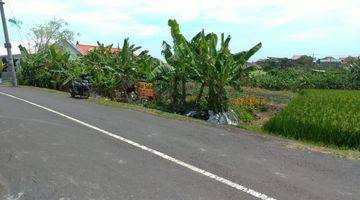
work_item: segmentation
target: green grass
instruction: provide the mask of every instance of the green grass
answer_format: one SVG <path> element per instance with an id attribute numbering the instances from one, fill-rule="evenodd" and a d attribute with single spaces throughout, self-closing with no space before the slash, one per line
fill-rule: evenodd
<path id="1" fill-rule="evenodd" d="M 298 95 L 294 100 L 290 102 L 286 108 L 277 115 L 269 120 L 263 128 L 269 132 L 296 139 L 313 142 L 328 146 L 334 146 L 339 148 L 360 149 L 360 91 L 352 90 L 305 90 Z"/>

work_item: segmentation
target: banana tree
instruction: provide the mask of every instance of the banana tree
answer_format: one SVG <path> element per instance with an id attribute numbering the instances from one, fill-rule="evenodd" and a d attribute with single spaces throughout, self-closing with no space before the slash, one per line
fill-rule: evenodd
<path id="1" fill-rule="evenodd" d="M 46 63 L 45 66 L 51 75 L 52 79 L 51 77 L 50 83 L 52 84 L 52 88 L 60 90 L 63 89 L 63 81 L 66 77 L 65 78 L 66 73 L 72 66 L 72 61 L 70 61 L 70 55 L 69 53 L 62 50 L 56 49 L 58 48 L 54 45 L 50 45 L 49 49 L 46 51 L 48 51 L 47 56 L 45 63 Z"/>
<path id="2" fill-rule="evenodd" d="M 208 65 L 209 73 L 209 80 L 208 88 L 209 86 L 208 102 L 209 106 L 215 113 L 224 112 L 228 111 L 228 100 L 227 93 L 225 87 L 227 85 L 236 84 L 248 67 L 245 64 L 252 55 L 253 55 L 261 48 L 262 44 L 259 43 L 249 50 L 237 53 L 233 55 L 230 51 L 229 45 L 231 38 L 229 35 L 225 40 L 224 34 L 221 35 L 220 49 L 217 51 L 213 51 L 213 55 L 215 59 L 215 65 Z M 217 38 L 214 36 L 212 36 L 211 49 L 216 50 Z"/>
<path id="3" fill-rule="evenodd" d="M 98 46 L 82 59 L 82 64 L 87 67 L 86 71 L 90 79 L 91 84 L 94 91 L 105 96 L 112 97 L 114 96 L 114 92 L 116 88 L 115 66 L 116 64 L 115 60 L 116 56 L 112 50 L 112 45 L 105 45 L 97 41 Z"/>
<path id="4" fill-rule="evenodd" d="M 123 91 L 128 102 L 131 102 L 131 98 L 128 95 L 128 90 L 133 87 L 133 86 L 139 77 L 138 78 L 139 70 L 139 58 L 136 54 L 136 50 L 137 51 L 142 48 L 140 46 L 130 45 L 129 40 L 129 38 L 126 38 L 123 43 L 122 49 L 117 54 L 116 52 L 115 67 L 115 73 L 117 77 L 117 87 L 118 87 Z M 147 52 L 148 51 L 144 51 L 139 54 L 139 56 L 143 59 L 145 59 Z"/>
<path id="5" fill-rule="evenodd" d="M 170 65 L 166 63 L 159 61 L 158 63 L 150 75 L 150 80 L 155 84 L 156 98 L 157 101 L 162 103 L 164 99 L 164 97 L 167 97 L 169 93 L 169 88 L 173 88 L 172 83 L 173 85 L 173 81 L 175 74 L 175 68 Z M 172 95 L 171 90 L 170 91 L 170 95 Z"/>
<path id="6" fill-rule="evenodd" d="M 180 32 L 179 24 L 174 20 L 169 19 L 168 24 L 171 29 L 171 33 L 173 40 L 173 46 L 169 45 L 166 41 L 163 42 L 163 49 L 162 53 L 164 56 L 167 63 L 171 65 L 174 69 L 173 83 L 172 85 L 173 87 L 171 91 L 172 97 L 172 101 L 173 105 L 177 105 L 180 96 L 181 104 L 185 103 L 186 95 L 186 83 L 189 77 L 190 67 L 191 67 L 190 63 L 192 62 L 192 53 L 190 48 L 189 43 L 185 38 Z M 179 86 L 179 83 L 181 83 L 181 95 L 178 90 Z"/>
<path id="7" fill-rule="evenodd" d="M 20 80 L 23 84 L 33 85 L 43 87 L 48 87 L 56 89 L 62 89 L 62 82 L 65 78 L 65 72 L 71 67 L 72 63 L 69 59 L 69 53 L 63 51 L 58 49 L 55 45 L 50 45 L 35 54 L 30 54 L 24 47 L 20 46 L 19 47 L 21 51 L 20 64 L 19 76 Z"/>
<path id="8" fill-rule="evenodd" d="M 38 83 L 36 77 L 35 78 L 36 73 L 40 67 L 44 65 L 45 55 L 43 51 L 35 54 L 30 54 L 25 48 L 20 45 L 19 48 L 21 52 L 20 62 L 19 79 L 19 80 L 21 84 L 30 85 L 37 85 Z"/>
<path id="9" fill-rule="evenodd" d="M 229 35 L 226 39 L 222 33 L 219 49 L 218 46 L 218 38 L 216 34 L 212 33 L 206 35 L 203 30 L 193 37 L 189 43 L 181 33 L 180 34 L 179 26 L 175 20 L 169 20 L 168 24 L 171 28 L 171 33 L 174 43 L 172 47 L 164 41 L 163 46 L 163 50 L 162 52 L 166 60 L 174 69 L 174 73 L 172 74 L 173 88 L 172 93 L 174 105 L 179 97 L 177 89 L 178 89 L 178 81 L 181 79 L 183 91 L 181 97 L 183 102 L 185 102 L 186 92 L 186 82 L 189 78 L 201 84 L 200 90 L 196 99 L 197 103 L 203 95 L 203 91 L 206 85 L 208 88 L 208 95 L 207 100 L 209 108 L 216 113 L 222 112 L 228 110 L 228 101 L 225 86 L 230 85 L 236 85 L 241 77 L 248 68 L 246 64 L 250 57 L 256 53 L 261 47 L 261 43 L 259 43 L 249 50 L 233 54 L 230 52 L 229 45 L 231 38 Z"/>
<path id="10" fill-rule="evenodd" d="M 261 48 L 261 42 L 248 51 L 239 52 L 235 54 L 231 54 L 229 49 L 230 35 L 225 39 L 223 33 L 221 36 L 221 42 L 219 51 L 217 48 L 218 38 L 216 34 L 212 33 L 206 35 L 203 29 L 190 42 L 190 44 L 192 51 L 195 64 L 191 67 L 193 78 L 193 80 L 200 82 L 201 84 L 200 90 L 196 99 L 197 103 L 202 96 L 205 86 L 209 86 L 209 95 L 208 99 L 210 108 L 218 112 L 221 110 L 227 110 L 227 95 L 224 86 L 227 85 L 239 86 L 238 82 L 241 77 L 251 67 L 245 65 L 249 58 Z M 216 103 L 220 106 L 215 106 Z"/>
<path id="11" fill-rule="evenodd" d="M 82 62 L 76 61 L 74 62 L 73 62 L 72 66 L 68 68 L 68 69 L 63 72 L 65 77 L 65 78 L 62 82 L 62 86 L 65 86 L 67 89 L 71 82 L 71 81 L 79 79 L 79 77 L 83 74 L 87 74 L 88 70 L 89 69 L 87 65 L 84 65 Z"/>
<path id="12" fill-rule="evenodd" d="M 199 103 L 199 101 L 203 95 L 204 87 L 211 81 L 209 78 L 209 66 L 214 66 L 216 59 L 216 44 L 213 43 L 217 41 L 217 36 L 212 33 L 205 35 L 204 29 L 195 36 L 190 42 L 190 46 L 192 50 L 193 61 L 191 64 L 192 67 L 190 68 L 191 72 L 191 79 L 201 84 L 199 92 L 196 98 L 196 103 Z"/>
<path id="13" fill-rule="evenodd" d="M 151 81 L 152 75 L 151 75 L 154 69 L 161 64 L 161 61 L 155 58 L 154 58 L 148 54 L 148 51 L 142 51 L 137 57 L 137 77 L 143 80 L 150 81 Z"/>

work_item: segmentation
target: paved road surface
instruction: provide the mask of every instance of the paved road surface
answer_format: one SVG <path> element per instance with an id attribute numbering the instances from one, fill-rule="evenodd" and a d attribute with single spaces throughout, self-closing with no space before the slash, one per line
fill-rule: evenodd
<path id="1" fill-rule="evenodd" d="M 12 200 L 37 199 L 71 200 L 76 199 L 175 199 L 212 199 L 216 200 L 227 199 L 329 199 L 360 199 L 360 162 L 343 159 L 324 154 L 290 149 L 286 148 L 286 142 L 273 137 L 244 133 L 232 133 L 221 129 L 180 121 L 170 120 L 139 112 L 96 105 L 56 94 L 42 92 L 37 89 L 0 87 L 0 92 L 13 95 L 53 110 L 81 121 L 77 122 L 14 98 L 0 94 L 0 199 Z M 122 137 L 162 153 L 160 156 L 121 140 Z M 101 130 L 118 135 L 113 137 L 104 134 Z M 177 158 L 175 161 L 168 158 L 162 154 Z M 80 123 L 87 123 L 88 127 Z M 184 163 L 192 166 L 183 166 Z"/>

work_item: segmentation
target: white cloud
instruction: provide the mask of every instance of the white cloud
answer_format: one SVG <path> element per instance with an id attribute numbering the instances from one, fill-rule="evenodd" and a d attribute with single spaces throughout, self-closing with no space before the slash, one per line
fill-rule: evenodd
<path id="1" fill-rule="evenodd" d="M 66 0 L 18 0 L 16 1 L 11 1 L 18 15 L 57 16 L 65 16 L 80 12 L 86 15 L 87 9 L 96 10 L 103 13 L 104 17 L 111 19 L 115 13 L 141 15 L 151 14 L 152 15 L 172 17 L 185 21 L 196 19 L 201 19 L 216 20 L 226 23 L 237 23 L 256 22 L 262 25 L 270 26 L 274 26 L 286 24 L 298 19 L 312 19 L 325 18 L 330 15 L 336 15 L 343 18 L 347 21 L 356 21 L 350 18 L 354 15 L 358 16 L 360 5 L 360 1 L 356 0 L 304 0 L 300 1 L 296 0 L 259 0 L 255 1 L 251 0 L 172 0 L 158 0 L 154 1 L 144 0 L 101 0 L 80 0 L 76 1 Z"/>
<path id="2" fill-rule="evenodd" d="M 12 0 L 11 4 L 17 17 L 24 19 L 32 19 L 38 23 L 55 16 L 64 19 L 70 23 L 95 30 L 103 35 L 116 34 L 120 34 L 139 36 L 146 36 L 159 34 L 168 27 L 156 25 L 159 23 L 144 20 L 148 16 L 157 19 L 161 19 L 165 21 L 169 18 L 174 18 L 185 22 L 195 20 L 205 23 L 214 21 L 231 25 L 254 25 L 268 29 L 273 29 L 289 26 L 287 25 L 312 23 L 318 26 L 331 24 L 334 19 L 339 23 L 360 29 L 359 11 L 360 7 L 360 1 L 356 0 L 271 0 L 171 0 L 68 0 Z M 291 38 L 305 39 L 310 38 L 311 34 L 304 32 L 298 32 L 288 36 Z M 312 34 L 319 34 L 321 37 L 321 30 Z"/>
<path id="3" fill-rule="evenodd" d="M 48 16 L 54 16 L 61 15 L 65 11 L 70 9 L 74 7 L 74 5 L 70 2 L 72 1 L 49 0 L 35 0 L 37 1 L 29 0 L 18 0 L 14 1 L 9 1 L 5 2 L 5 6 L 9 9 L 9 4 L 17 17 L 21 17 L 24 18 L 30 16 L 35 16 L 39 17 Z"/>
<path id="4" fill-rule="evenodd" d="M 289 34 L 287 38 L 288 39 L 301 42 L 315 42 L 318 40 L 326 40 L 330 38 L 330 36 L 327 32 L 320 29 L 315 29 L 313 30 L 306 31 L 302 31 L 291 33 Z"/>
<path id="5" fill-rule="evenodd" d="M 97 31 L 97 33 L 101 33 L 106 36 L 112 36 L 117 35 L 120 33 L 123 35 L 131 35 L 131 34 L 135 35 L 146 36 L 156 34 L 161 30 L 157 27 L 152 25 L 145 25 L 141 24 L 135 20 L 127 13 L 109 11 L 104 14 L 104 12 L 96 11 L 85 13 L 71 13 L 63 17 L 65 20 L 73 23 L 74 24 L 83 26 L 87 27 L 91 27 Z"/>
<path id="6" fill-rule="evenodd" d="M 240 21 L 243 17 L 263 20 L 273 25 L 279 25 L 287 23 L 300 18 L 310 18 L 325 17 L 328 15 L 346 15 L 349 11 L 354 14 L 359 8 L 360 2 L 356 0 L 304 0 L 300 1 L 296 0 L 259 0 L 255 1 L 251 0 L 183 0 L 158 0 L 154 1 L 144 0 L 108 0 L 104 1 L 92 0 L 84 0 L 84 5 L 100 8 L 115 9 L 130 12 L 137 14 L 147 14 L 171 16 L 184 20 L 191 20 L 197 18 L 202 18 L 232 23 Z M 257 12 L 260 10 L 264 12 Z"/>

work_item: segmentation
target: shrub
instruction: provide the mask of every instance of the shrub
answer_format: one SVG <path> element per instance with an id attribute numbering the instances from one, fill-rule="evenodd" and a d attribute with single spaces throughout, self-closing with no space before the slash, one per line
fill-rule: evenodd
<path id="1" fill-rule="evenodd" d="M 238 120 L 242 122 L 248 123 L 252 121 L 253 121 L 254 117 L 252 113 L 248 112 L 242 108 L 241 107 L 238 107 L 234 108 L 234 111 L 238 117 Z"/>
<path id="2" fill-rule="evenodd" d="M 265 124 L 264 129 L 270 132 L 301 140 L 306 140 L 329 145 L 335 145 L 341 147 L 360 149 L 360 111 L 360 91 L 338 90 L 306 90 L 291 102 L 289 104 L 286 108 L 277 115 L 269 120 L 268 124 Z"/>
<path id="3" fill-rule="evenodd" d="M 68 82 L 69 74 L 66 72 L 71 71 L 76 62 L 71 60 L 69 53 L 57 48 L 54 44 L 43 48 L 38 52 L 34 54 L 29 53 L 24 47 L 20 46 L 19 47 L 21 51 L 20 65 L 19 76 L 19 80 L 20 84 L 30 85 L 55 89 L 61 90 L 65 89 Z"/>
<path id="4" fill-rule="evenodd" d="M 247 96 L 245 97 L 235 98 L 230 100 L 230 106 L 238 116 L 238 120 L 244 122 L 251 122 L 254 118 L 254 113 L 260 111 L 265 111 L 268 107 L 268 102 L 264 99 L 259 99 L 252 96 Z"/>
<path id="5" fill-rule="evenodd" d="M 250 96 L 246 96 L 248 97 L 243 97 L 231 99 L 230 101 L 230 105 L 233 107 L 240 107 L 244 108 L 248 110 L 251 109 L 251 110 L 255 109 L 260 110 L 264 110 L 266 107 L 268 103 L 265 99 L 258 99 L 254 97 Z"/>

